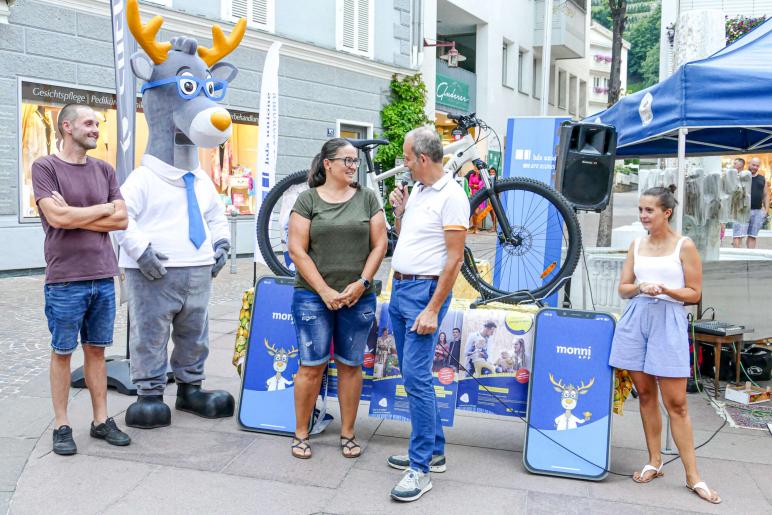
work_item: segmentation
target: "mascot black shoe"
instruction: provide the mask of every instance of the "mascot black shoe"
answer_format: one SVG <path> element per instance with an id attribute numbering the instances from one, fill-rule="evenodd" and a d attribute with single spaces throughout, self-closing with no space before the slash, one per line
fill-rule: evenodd
<path id="1" fill-rule="evenodd" d="M 146 395 L 144 396 L 139 396 L 137 401 L 129 406 L 126 412 L 125 419 L 126 426 L 144 429 L 149 429 L 168 426 L 171 424 L 171 410 L 163 401 L 163 395 Z"/>
<path id="2" fill-rule="evenodd" d="M 178 383 L 177 399 L 175 406 L 176 409 L 187 412 L 206 418 L 223 418 L 233 416 L 235 408 L 235 400 L 231 394 L 223 390 L 214 390 L 212 391 L 202 390 L 200 385 L 182 383 Z"/>

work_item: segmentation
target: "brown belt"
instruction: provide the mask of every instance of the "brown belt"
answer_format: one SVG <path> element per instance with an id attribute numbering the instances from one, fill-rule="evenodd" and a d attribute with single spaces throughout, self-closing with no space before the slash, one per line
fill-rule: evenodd
<path id="1" fill-rule="evenodd" d="M 418 280 L 438 280 L 440 276 L 432 275 L 412 275 L 404 274 L 394 271 L 394 279 L 399 280 L 411 281 Z"/>

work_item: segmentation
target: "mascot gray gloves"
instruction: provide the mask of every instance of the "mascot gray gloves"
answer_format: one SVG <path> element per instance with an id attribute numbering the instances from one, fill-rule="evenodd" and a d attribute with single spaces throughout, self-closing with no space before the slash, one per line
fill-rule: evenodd
<path id="1" fill-rule="evenodd" d="M 214 259 L 215 261 L 212 267 L 212 277 L 216 277 L 221 270 L 225 266 L 227 259 L 228 253 L 230 249 L 230 245 L 228 241 L 224 239 L 220 239 L 213 245 L 214 251 Z"/>
<path id="2" fill-rule="evenodd" d="M 168 260 L 167 256 L 152 249 L 150 243 L 143 253 L 137 260 L 137 265 L 144 276 L 149 280 L 159 279 L 164 276 L 167 272 L 161 261 Z"/>

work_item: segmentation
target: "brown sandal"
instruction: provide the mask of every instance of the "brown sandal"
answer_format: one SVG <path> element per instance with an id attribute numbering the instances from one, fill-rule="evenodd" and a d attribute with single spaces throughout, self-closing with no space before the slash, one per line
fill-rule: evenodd
<path id="1" fill-rule="evenodd" d="M 294 436 L 292 441 L 291 450 L 292 456 L 299 459 L 308 459 L 312 457 L 311 447 L 310 447 L 308 438 L 301 438 Z"/>
<path id="2" fill-rule="evenodd" d="M 341 436 L 340 441 L 341 452 L 344 457 L 349 458 L 357 458 L 361 456 L 362 450 L 361 446 L 356 441 L 354 436 L 349 438 Z M 359 449 L 356 452 L 355 449 Z"/>

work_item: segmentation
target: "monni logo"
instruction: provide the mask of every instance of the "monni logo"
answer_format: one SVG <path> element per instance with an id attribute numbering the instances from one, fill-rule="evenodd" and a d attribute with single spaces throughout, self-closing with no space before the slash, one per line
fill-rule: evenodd
<path id="1" fill-rule="evenodd" d="M 272 319 L 275 320 L 279 320 L 292 321 L 293 317 L 291 313 L 272 312 Z"/>
<path id="2" fill-rule="evenodd" d="M 557 348 L 557 354 L 564 354 L 574 356 L 576 356 L 580 359 L 591 359 L 591 346 L 585 347 L 571 347 L 558 345 Z"/>

